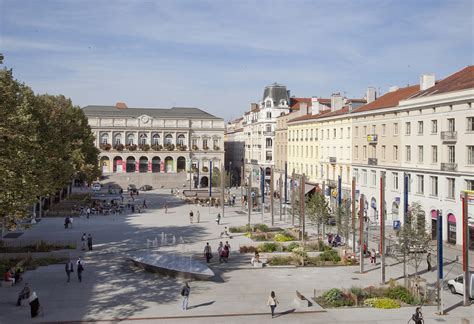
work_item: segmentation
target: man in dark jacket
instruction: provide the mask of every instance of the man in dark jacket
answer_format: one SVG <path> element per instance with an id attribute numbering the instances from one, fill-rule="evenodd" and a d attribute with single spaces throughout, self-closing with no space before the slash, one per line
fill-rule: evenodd
<path id="1" fill-rule="evenodd" d="M 73 271 L 74 273 L 74 268 L 73 263 L 70 259 L 65 265 L 65 269 L 67 276 L 68 279 L 67 282 L 70 282 L 70 275 Z"/>
<path id="2" fill-rule="evenodd" d="M 187 310 L 188 308 L 188 303 L 190 291 L 190 287 L 187 281 L 185 284 L 186 285 L 182 287 L 181 294 L 183 297 L 182 308 L 183 310 Z"/>

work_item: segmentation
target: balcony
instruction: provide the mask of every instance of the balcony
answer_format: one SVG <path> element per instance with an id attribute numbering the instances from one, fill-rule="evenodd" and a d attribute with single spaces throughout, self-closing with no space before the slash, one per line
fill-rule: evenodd
<path id="1" fill-rule="evenodd" d="M 275 132 L 273 131 L 264 131 L 264 136 L 275 136 Z"/>
<path id="2" fill-rule="evenodd" d="M 337 157 L 329 157 L 329 160 L 330 164 L 336 164 L 337 162 Z"/>
<path id="3" fill-rule="evenodd" d="M 441 171 L 446 171 L 453 172 L 457 171 L 457 163 L 441 163 Z"/>
<path id="4" fill-rule="evenodd" d="M 441 136 L 441 140 L 444 142 L 456 142 L 457 140 L 457 132 L 455 131 L 444 131 L 440 133 Z"/>
<path id="5" fill-rule="evenodd" d="M 367 136 L 367 140 L 369 144 L 377 144 L 378 142 L 378 135 L 376 134 L 368 134 Z"/>
<path id="6" fill-rule="evenodd" d="M 377 165 L 378 163 L 378 159 L 376 158 L 368 158 L 368 165 Z"/>
<path id="7" fill-rule="evenodd" d="M 327 179 L 327 186 L 329 187 L 336 188 L 337 186 L 337 181 L 333 180 Z"/>

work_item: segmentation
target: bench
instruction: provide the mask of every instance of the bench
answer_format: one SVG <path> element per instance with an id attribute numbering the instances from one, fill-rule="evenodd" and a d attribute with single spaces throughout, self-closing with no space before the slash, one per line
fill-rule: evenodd
<path id="1" fill-rule="evenodd" d="M 301 307 L 310 307 L 312 306 L 312 302 L 302 294 L 298 291 L 296 291 L 296 296 L 295 300 L 296 304 L 300 306 Z"/>

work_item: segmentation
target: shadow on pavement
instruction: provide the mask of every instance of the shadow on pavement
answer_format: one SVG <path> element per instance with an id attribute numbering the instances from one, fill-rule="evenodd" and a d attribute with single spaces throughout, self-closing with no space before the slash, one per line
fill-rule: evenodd
<path id="1" fill-rule="evenodd" d="M 283 312 L 277 313 L 274 317 L 274 318 L 279 317 L 285 315 L 287 315 L 296 311 L 296 309 L 294 308 Z"/>
<path id="2" fill-rule="evenodd" d="M 211 301 L 209 302 L 203 303 L 196 305 L 189 306 L 188 309 L 192 309 L 200 307 L 209 306 L 215 303 L 215 301 Z"/>

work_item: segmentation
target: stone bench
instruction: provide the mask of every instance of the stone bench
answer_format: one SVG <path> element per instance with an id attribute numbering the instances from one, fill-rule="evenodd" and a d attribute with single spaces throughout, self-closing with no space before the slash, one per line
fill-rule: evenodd
<path id="1" fill-rule="evenodd" d="M 312 306 L 312 302 L 302 294 L 298 291 L 296 291 L 296 295 L 295 300 L 296 304 L 300 306 L 301 307 L 310 307 Z"/>

